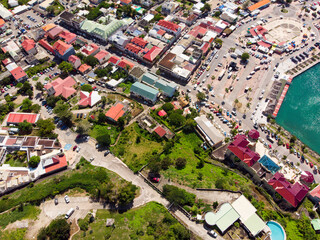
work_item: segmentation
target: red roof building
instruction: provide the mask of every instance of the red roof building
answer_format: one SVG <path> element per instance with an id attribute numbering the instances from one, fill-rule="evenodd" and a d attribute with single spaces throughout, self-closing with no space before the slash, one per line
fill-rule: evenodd
<path id="1" fill-rule="evenodd" d="M 40 41 L 39 39 L 39 44 L 47 50 L 52 53 L 55 54 L 55 52 L 53 48 L 46 40 L 42 39 Z"/>
<path id="2" fill-rule="evenodd" d="M 58 27 L 55 27 L 48 31 L 47 34 L 51 39 L 56 39 L 60 34 L 61 33 L 63 32 L 63 29 L 57 26 Z"/>
<path id="3" fill-rule="evenodd" d="M 297 207 L 307 194 L 309 190 L 309 189 L 306 185 L 296 182 L 295 184 L 291 184 L 291 183 L 287 181 L 282 173 L 277 172 L 268 182 L 268 184 L 272 186 L 275 190 L 278 193 L 288 202 L 294 207 Z"/>
<path id="4" fill-rule="evenodd" d="M 150 62 L 151 62 L 155 61 L 157 56 L 159 56 L 159 55 L 162 51 L 162 49 L 156 46 L 154 46 L 142 57 L 146 60 Z"/>
<path id="5" fill-rule="evenodd" d="M 105 114 L 107 118 L 115 122 L 117 122 L 119 118 L 123 116 L 125 113 L 124 109 L 124 105 L 120 103 L 115 104 L 117 105 L 111 107 L 107 112 L 106 114 Z"/>
<path id="6" fill-rule="evenodd" d="M 54 43 L 53 48 L 60 58 L 64 59 L 62 60 L 66 60 L 70 57 L 68 56 L 75 54 L 75 52 L 73 46 L 64 42 L 60 40 L 59 40 Z"/>
<path id="7" fill-rule="evenodd" d="M 34 124 L 39 120 L 40 116 L 40 114 L 28 113 L 24 113 L 10 112 L 7 119 L 7 125 L 12 124 L 18 124 L 24 121 L 26 121 L 30 123 Z"/>
<path id="8" fill-rule="evenodd" d="M 251 130 L 250 130 L 248 134 L 251 139 L 256 140 L 260 137 L 260 135 L 258 131 L 254 129 L 253 129 Z"/>
<path id="9" fill-rule="evenodd" d="M 117 65 L 119 67 L 123 69 L 126 69 L 128 66 L 130 70 L 131 69 L 134 67 L 134 64 L 131 62 L 123 58 L 121 60 Z"/>
<path id="10" fill-rule="evenodd" d="M 132 0 L 120 0 L 120 3 L 123 5 L 128 5 L 132 3 Z"/>
<path id="11" fill-rule="evenodd" d="M 111 64 L 117 65 L 119 63 L 120 59 L 119 58 L 115 56 L 111 56 L 108 61 L 108 63 L 113 63 Z"/>
<path id="12" fill-rule="evenodd" d="M 313 200 L 315 200 L 315 202 L 320 202 L 320 184 L 317 186 L 311 191 L 309 193 Z"/>
<path id="13" fill-rule="evenodd" d="M 138 37 L 135 37 L 131 39 L 131 43 L 132 43 L 140 47 L 140 48 L 144 48 L 148 43 L 148 41 L 147 41 L 142 38 Z"/>
<path id="14" fill-rule="evenodd" d="M 163 137 L 166 133 L 166 131 L 160 126 L 159 126 L 153 131 L 156 133 L 161 137 Z"/>
<path id="15" fill-rule="evenodd" d="M 134 54 L 138 55 L 139 53 L 142 49 L 142 48 L 138 46 L 133 44 L 134 43 L 128 43 L 125 47 L 126 50 Z"/>
<path id="16" fill-rule="evenodd" d="M 36 48 L 35 49 L 36 43 L 35 44 L 34 40 L 26 38 L 21 44 L 21 45 L 25 51 L 26 52 L 29 54 L 35 54 L 37 53 Z"/>
<path id="17" fill-rule="evenodd" d="M 110 57 L 110 56 L 109 52 L 105 51 L 106 50 L 101 50 L 101 51 L 97 53 L 94 57 L 98 60 L 100 64 L 102 64 L 107 61 Z"/>
<path id="18" fill-rule="evenodd" d="M 60 33 L 59 36 L 62 39 L 68 44 L 71 44 L 75 42 L 77 37 L 77 35 L 73 33 L 66 31 L 64 31 Z"/>
<path id="19" fill-rule="evenodd" d="M 161 27 L 162 28 L 164 28 L 162 29 L 169 32 L 178 33 L 176 32 L 181 31 L 181 27 L 178 25 L 172 22 L 164 20 L 160 20 L 157 25 Z"/>
<path id="20" fill-rule="evenodd" d="M 12 60 L 9 58 L 7 58 L 2 61 L 2 62 L 4 65 L 5 66 L 10 65 L 8 64 L 12 63 Z"/>
<path id="21" fill-rule="evenodd" d="M 210 44 L 208 42 L 204 42 L 201 47 L 200 50 L 202 50 L 202 51 L 205 56 L 208 52 L 210 48 Z"/>
<path id="22" fill-rule="evenodd" d="M 89 72 L 92 68 L 92 67 L 86 64 L 82 64 L 79 68 L 78 70 L 81 74 L 85 74 Z"/>
<path id="23" fill-rule="evenodd" d="M 97 44 L 92 43 L 90 44 L 88 44 L 82 47 L 81 49 L 81 53 L 82 53 L 87 56 L 93 56 L 98 53 L 100 49 L 99 46 L 95 45 Z"/>
<path id="24" fill-rule="evenodd" d="M 70 76 L 64 79 L 58 78 L 52 82 L 45 85 L 44 88 L 46 88 L 48 92 L 49 95 L 60 96 L 60 95 L 64 97 L 66 99 L 73 95 L 75 92 L 76 94 L 76 89 L 73 88 L 74 85 L 76 85 L 76 81 Z"/>
<path id="25" fill-rule="evenodd" d="M 314 182 L 314 177 L 312 173 L 308 171 L 305 171 L 301 173 L 300 180 L 308 184 L 310 184 Z"/>
<path id="26" fill-rule="evenodd" d="M 66 155 L 61 156 L 55 155 L 57 156 L 52 157 L 52 160 L 48 165 L 44 166 L 45 170 L 45 173 L 52 173 L 61 170 L 65 168 L 67 168 L 67 164 Z"/>
<path id="27" fill-rule="evenodd" d="M 193 30 L 198 34 L 195 36 L 199 36 L 202 37 L 206 34 L 208 30 L 206 28 L 199 25 L 193 28 Z"/>
<path id="28" fill-rule="evenodd" d="M 158 115 L 162 117 L 167 115 L 167 114 L 163 109 L 159 111 L 158 114 Z"/>
<path id="29" fill-rule="evenodd" d="M 16 68 L 11 71 L 10 72 L 16 81 L 20 82 L 27 79 L 28 77 L 24 70 L 23 70 L 20 66 Z"/>
<path id="30" fill-rule="evenodd" d="M 249 142 L 246 137 L 245 135 L 239 135 L 235 136 L 234 140 L 228 147 L 229 150 L 242 161 L 248 165 L 250 167 L 260 159 L 260 155 L 257 153 L 251 150 L 248 146 Z"/>
<path id="31" fill-rule="evenodd" d="M 163 36 L 166 32 L 164 30 L 160 29 L 159 29 L 157 33 L 158 35 Z"/>
<path id="32" fill-rule="evenodd" d="M 80 67 L 81 63 L 81 62 L 80 58 L 74 55 L 71 55 L 68 59 L 68 61 L 72 64 L 75 69 L 78 69 Z"/>

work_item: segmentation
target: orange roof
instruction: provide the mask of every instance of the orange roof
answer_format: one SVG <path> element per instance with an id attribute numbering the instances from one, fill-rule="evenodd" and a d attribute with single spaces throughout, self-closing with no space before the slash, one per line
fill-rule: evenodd
<path id="1" fill-rule="evenodd" d="M 248 6 L 248 10 L 253 11 L 260 8 L 261 7 L 265 5 L 270 4 L 270 0 L 263 0 L 254 4 L 249 7 Z"/>
<path id="2" fill-rule="evenodd" d="M 120 0 L 120 2 L 125 4 L 129 4 L 133 1 L 131 0 Z"/>
<path id="3" fill-rule="evenodd" d="M 57 156 L 59 155 L 52 157 L 52 159 L 53 163 L 50 165 L 46 167 L 45 168 L 45 172 L 47 173 L 61 169 L 67 167 L 67 162 L 66 157 L 65 155 L 61 156 Z"/>
<path id="4" fill-rule="evenodd" d="M 55 49 L 62 57 L 71 46 L 72 48 L 72 45 L 70 45 L 60 40 L 58 40 L 58 41 L 54 43 L 53 47 L 54 51 Z"/>
<path id="5" fill-rule="evenodd" d="M 6 23 L 5 22 L 4 20 L 0 18 L 0 26 Z"/>
<path id="6" fill-rule="evenodd" d="M 117 66 L 122 68 L 125 69 L 128 65 L 129 69 L 132 69 L 134 66 L 135 65 L 131 62 L 123 58 L 117 65 Z"/>
<path id="7" fill-rule="evenodd" d="M 56 25 L 52 23 L 49 24 L 42 27 L 42 29 L 46 32 L 50 30 L 55 27 L 56 27 Z"/>
<path id="8" fill-rule="evenodd" d="M 116 104 L 118 105 L 113 106 L 109 109 L 105 115 L 110 118 L 114 120 L 115 121 L 116 121 L 121 117 L 124 115 L 125 111 L 123 109 L 124 107 L 125 106 L 120 103 Z"/>
<path id="9" fill-rule="evenodd" d="M 18 80 L 26 76 L 26 74 L 23 69 L 19 66 L 20 67 L 18 67 L 14 69 L 10 72 L 15 79 L 16 80 Z"/>
<path id="10" fill-rule="evenodd" d="M 25 51 L 27 52 L 34 48 L 36 44 L 35 43 L 32 39 L 26 39 L 21 43 L 23 44 L 21 44 Z"/>
<path id="11" fill-rule="evenodd" d="M 79 68 L 78 70 L 82 73 L 86 72 L 88 69 L 92 69 L 90 68 L 92 67 L 86 64 L 82 64 Z"/>

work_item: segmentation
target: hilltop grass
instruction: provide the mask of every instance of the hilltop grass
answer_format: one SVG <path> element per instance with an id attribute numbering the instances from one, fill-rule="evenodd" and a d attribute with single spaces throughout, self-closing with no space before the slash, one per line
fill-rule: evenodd
<path id="1" fill-rule="evenodd" d="M 180 139 L 174 146 L 170 154 L 166 155 L 163 154 L 161 157 L 169 157 L 173 162 L 178 158 L 185 158 L 187 162 L 185 168 L 179 170 L 173 165 L 166 170 L 161 172 L 166 178 L 183 185 L 193 188 L 219 188 L 236 191 L 252 184 L 247 179 L 227 169 L 217 166 L 211 164 L 205 163 L 201 169 L 199 165 L 200 159 L 209 160 L 208 153 L 202 150 L 197 156 L 194 152 L 194 149 L 198 147 L 203 142 L 196 133 L 192 133 L 186 134 L 182 132 L 177 134 Z"/>
<path id="2" fill-rule="evenodd" d="M 121 157 L 131 170 L 138 171 L 141 167 L 147 163 L 148 155 L 155 153 L 161 152 L 162 148 L 161 142 L 156 141 L 152 138 L 150 134 L 146 133 L 146 131 L 140 128 L 137 123 L 134 123 L 129 126 L 122 132 L 117 144 L 117 145 L 111 148 L 112 151 L 116 156 Z"/>
<path id="3" fill-rule="evenodd" d="M 111 239 L 115 240 L 138 239 L 190 239 L 190 233 L 175 219 L 169 213 L 161 204 L 154 202 L 150 202 L 143 206 L 123 213 L 111 212 L 108 210 L 97 210 L 96 217 L 93 223 L 89 223 L 87 231 L 81 231 L 74 236 L 73 239 Z M 106 227 L 106 218 L 112 218 L 115 220 L 114 227 Z M 85 220 L 89 218 L 86 217 Z"/>
<path id="4" fill-rule="evenodd" d="M 0 198 L 0 213 L 17 206 L 21 204 L 29 203 L 34 204 L 40 204 L 43 200 L 54 197 L 55 195 L 63 193 L 70 189 L 79 188 L 83 189 L 90 194 L 94 196 L 97 194 L 97 189 L 100 185 L 106 181 L 110 181 L 114 184 L 116 188 L 120 188 L 123 184 L 127 183 L 121 177 L 114 173 L 101 167 L 96 167 L 87 162 L 83 157 L 77 165 L 77 169 L 68 171 L 43 181 L 38 184 L 31 183 L 28 187 L 18 190 L 11 194 Z"/>
<path id="5" fill-rule="evenodd" d="M 23 208 L 20 207 L 8 212 L 1 214 L 0 215 L 0 227 L 4 229 L 7 225 L 16 221 L 24 219 L 36 219 L 40 212 L 40 210 L 38 207 L 31 205 L 25 205 L 27 206 L 23 206 Z"/>

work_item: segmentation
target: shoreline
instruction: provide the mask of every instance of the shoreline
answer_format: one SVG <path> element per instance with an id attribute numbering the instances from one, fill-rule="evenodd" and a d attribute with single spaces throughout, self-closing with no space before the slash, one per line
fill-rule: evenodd
<path id="1" fill-rule="evenodd" d="M 281 94 L 281 98 L 283 95 L 283 100 L 279 103 L 280 97 L 279 99 L 276 108 L 278 108 L 278 110 L 275 115 L 273 114 L 272 115 L 272 116 L 275 120 L 280 109 L 284 99 L 293 80 L 296 77 L 320 63 L 320 56 L 319 58 L 320 53 L 318 52 L 311 57 L 307 60 L 302 63 L 301 64 L 301 65 L 305 65 L 302 69 L 294 73 L 290 76 L 289 80 L 292 80 L 289 82 L 288 80 Z M 320 153 L 310 148 L 310 146 L 306 144 L 299 138 L 286 129 L 275 121 L 275 125 L 278 127 L 282 127 L 281 128 L 284 132 L 285 137 L 287 137 L 289 141 L 291 137 L 291 136 L 295 136 L 297 139 L 295 143 L 296 147 L 302 149 L 300 148 L 304 145 L 308 151 L 307 154 L 303 153 L 304 155 L 308 155 L 309 159 L 309 161 L 312 157 L 317 163 L 319 158 L 320 160 Z M 308 62 L 313 58 L 317 59 L 315 61 L 306 65 L 306 62 Z M 294 68 L 290 69 L 285 73 L 293 71 Z M 297 66 L 295 68 L 299 66 L 297 64 Z M 274 113 L 275 113 L 276 109 L 275 109 Z"/>

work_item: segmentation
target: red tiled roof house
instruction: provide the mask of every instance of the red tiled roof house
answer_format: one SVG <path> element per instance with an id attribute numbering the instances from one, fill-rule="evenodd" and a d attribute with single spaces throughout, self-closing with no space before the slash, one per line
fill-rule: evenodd
<path id="1" fill-rule="evenodd" d="M 105 63 L 110 57 L 110 56 L 109 52 L 105 51 L 106 50 L 102 50 L 99 52 L 94 56 L 99 62 L 101 64 Z"/>
<path id="2" fill-rule="evenodd" d="M 72 55 L 68 58 L 68 62 L 72 64 L 75 69 L 78 69 L 80 67 L 81 63 L 81 62 L 80 58 L 74 55 Z"/>
<path id="3" fill-rule="evenodd" d="M 33 55 L 37 53 L 36 44 L 32 39 L 25 38 L 25 39 L 21 44 L 22 47 L 27 54 Z"/>
<path id="4" fill-rule="evenodd" d="M 58 78 L 52 82 L 45 85 L 44 88 L 46 88 L 48 93 L 48 95 L 60 96 L 60 95 L 66 99 L 67 99 L 72 96 L 76 93 L 76 89 L 72 86 L 75 86 L 76 85 L 76 81 L 71 77 L 70 76 L 64 79 Z"/>
<path id="5" fill-rule="evenodd" d="M 34 124 L 39 120 L 40 116 L 40 114 L 30 113 L 26 113 L 10 112 L 7 119 L 7 125 L 11 124 L 15 124 L 16 125 L 24 121 L 26 121 L 30 123 Z"/>
<path id="6" fill-rule="evenodd" d="M 55 52 L 56 56 L 57 56 L 62 59 L 66 61 L 67 61 L 70 56 L 75 54 L 75 51 L 72 45 L 70 45 L 60 40 L 59 40 L 54 43 L 53 48 Z"/>
<path id="7" fill-rule="evenodd" d="M 16 68 L 10 71 L 10 72 L 16 81 L 19 82 L 26 81 L 24 80 L 28 79 L 28 77 L 24 70 L 23 70 L 20 66 Z"/>
<path id="8" fill-rule="evenodd" d="M 117 122 L 119 118 L 123 116 L 125 114 L 124 105 L 120 103 L 117 103 L 117 104 L 113 106 L 108 110 L 106 114 L 105 114 L 108 119 L 114 122 Z"/>

